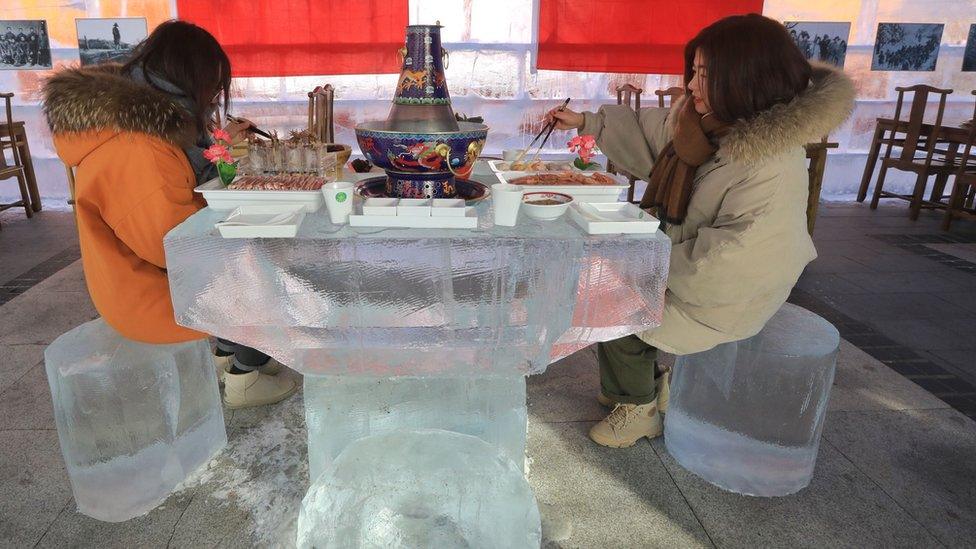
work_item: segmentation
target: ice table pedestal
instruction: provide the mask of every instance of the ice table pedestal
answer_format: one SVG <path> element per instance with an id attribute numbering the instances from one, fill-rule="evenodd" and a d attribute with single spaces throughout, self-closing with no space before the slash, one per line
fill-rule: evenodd
<path id="1" fill-rule="evenodd" d="M 102 521 L 120 522 L 146 513 L 162 502 L 190 474 L 206 463 L 226 445 L 226 433 L 212 355 L 207 340 L 167 345 L 150 345 L 125 339 L 100 318 L 73 329 L 56 339 L 45 351 L 46 369 L 51 391 L 60 443 L 78 511 Z"/>
<path id="2" fill-rule="evenodd" d="M 513 228 L 492 227 L 486 202 L 477 207 L 481 225 L 476 230 L 370 229 L 332 226 L 324 209 L 307 216 L 294 239 L 222 239 L 213 226 L 227 214 L 207 209 L 192 216 L 166 236 L 167 267 L 178 323 L 263 350 L 306 376 L 306 407 L 313 484 L 307 502 L 322 501 L 312 496 L 319 487 L 336 481 L 345 452 L 368 440 L 380 447 L 396 435 L 424 430 L 478 438 L 492 449 L 491 455 L 520 471 L 525 438 L 524 375 L 543 372 L 551 362 L 601 340 L 605 341 L 660 324 L 671 243 L 664 234 L 587 236 L 567 219 L 540 223 L 524 218 Z M 407 472 L 420 472 L 405 454 L 385 452 Z M 449 455 L 459 451 L 447 443 L 427 449 Z M 492 492 L 473 489 L 472 498 L 488 498 Z M 485 500 L 486 513 L 498 507 Z M 304 516 L 323 516 L 307 508 Z M 531 516 L 532 509 L 522 509 L 522 516 Z M 455 497 L 446 485 L 445 498 Z"/>
<path id="3" fill-rule="evenodd" d="M 681 465 L 711 483 L 729 491 L 758 496 L 780 496 L 797 492 L 808 485 L 813 474 L 839 347 L 839 334 L 832 324 L 813 313 L 786 303 L 755 337 L 720 345 L 710 351 L 678 357 L 673 368 L 669 408 L 665 423 L 665 439 L 668 451 Z"/>

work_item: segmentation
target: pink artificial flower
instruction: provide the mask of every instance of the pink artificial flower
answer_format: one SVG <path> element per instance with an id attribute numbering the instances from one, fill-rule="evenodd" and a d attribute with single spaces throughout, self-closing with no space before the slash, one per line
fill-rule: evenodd
<path id="1" fill-rule="evenodd" d="M 595 142 L 595 138 L 591 135 L 583 135 L 572 138 L 567 144 L 571 152 L 577 153 L 584 164 L 588 164 L 594 155 Z"/>
<path id="2" fill-rule="evenodd" d="M 225 145 L 215 144 L 210 147 L 203 152 L 203 156 L 212 163 L 217 163 L 220 161 L 229 162 L 225 159 L 230 159 L 230 154 Z"/>
<path id="3" fill-rule="evenodd" d="M 222 129 L 218 128 L 214 130 L 212 134 L 215 140 L 219 142 L 222 141 L 226 143 L 231 143 L 231 138 L 229 133 Z"/>

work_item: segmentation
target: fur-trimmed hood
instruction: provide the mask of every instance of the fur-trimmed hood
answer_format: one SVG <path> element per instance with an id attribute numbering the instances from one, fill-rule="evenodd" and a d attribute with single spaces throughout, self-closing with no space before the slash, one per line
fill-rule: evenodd
<path id="1" fill-rule="evenodd" d="M 776 105 L 750 120 L 739 120 L 734 123 L 730 131 L 722 140 L 719 155 L 728 157 L 730 161 L 751 164 L 780 154 L 791 148 L 819 141 L 846 120 L 853 110 L 856 91 L 850 78 L 841 71 L 831 66 L 814 63 L 810 86 L 790 102 Z M 685 98 L 677 102 L 671 112 L 679 112 Z M 673 124 L 677 117 L 669 117 L 669 124 Z"/>
<path id="2" fill-rule="evenodd" d="M 64 143 L 69 134 L 77 134 L 88 146 L 72 147 L 71 154 L 61 156 L 69 165 L 81 160 L 70 156 L 85 155 L 100 144 L 82 136 L 104 135 L 106 130 L 143 133 L 165 140 L 180 148 L 194 144 L 196 133 L 195 124 L 189 111 L 165 93 L 122 74 L 121 65 L 107 64 L 93 67 L 61 70 L 48 80 L 43 89 L 45 114 L 52 133 Z"/>

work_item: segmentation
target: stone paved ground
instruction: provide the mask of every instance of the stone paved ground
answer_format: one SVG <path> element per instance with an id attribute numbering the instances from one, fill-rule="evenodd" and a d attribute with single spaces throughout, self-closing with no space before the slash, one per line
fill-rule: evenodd
<path id="1" fill-rule="evenodd" d="M 942 254 L 964 258 L 975 227 L 960 222 L 953 242 L 927 242 L 939 233 L 934 215 L 910 224 L 901 205 L 884 207 L 875 214 L 858 205 L 825 206 L 816 233 L 821 256 L 805 273 L 792 299 L 835 321 L 845 336 L 813 484 L 798 494 L 784 498 L 751 498 L 722 492 L 682 469 L 668 456 L 663 439 L 624 450 L 603 449 L 587 441 L 586 430 L 605 413 L 592 399 L 597 387 L 595 359 L 591 348 L 563 360 L 529 381 L 529 477 L 543 513 L 547 547 L 753 547 L 757 546 L 968 547 L 976 537 L 976 423 L 959 411 L 970 412 L 967 392 L 976 375 L 971 357 L 974 310 L 972 274 L 942 257 L 875 234 L 914 235 L 914 242 Z M 44 212 L 29 223 L 5 211 L 0 239 L 0 495 L 0 547 L 197 547 L 288 546 L 298 505 L 307 483 L 301 394 L 275 407 L 226 414 L 230 445 L 205 471 L 149 515 L 120 524 L 100 523 L 75 512 L 57 441 L 42 355 L 44 346 L 65 331 L 96 316 L 84 288 L 70 213 Z"/>

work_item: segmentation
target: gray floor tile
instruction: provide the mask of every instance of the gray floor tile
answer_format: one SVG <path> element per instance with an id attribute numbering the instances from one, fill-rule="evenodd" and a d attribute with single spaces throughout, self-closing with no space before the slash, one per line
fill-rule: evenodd
<path id="1" fill-rule="evenodd" d="M 976 537 L 976 463 L 976 423 L 953 410 L 893 412 L 830 412 L 823 435 L 862 471 L 876 482 L 943 543 L 951 547 L 968 547 Z"/>
<path id="2" fill-rule="evenodd" d="M 899 320 L 937 318 L 970 319 L 976 323 L 976 310 L 945 301 L 935 294 L 925 293 L 879 293 L 851 295 L 832 292 L 828 298 L 831 304 L 841 312 L 863 321 Z"/>
<path id="3" fill-rule="evenodd" d="M 582 421 L 596 421 L 605 417 L 608 411 L 597 403 L 596 398 L 599 388 L 599 375 L 594 345 L 550 365 L 544 374 L 529 377 L 527 381 L 527 400 L 529 413 L 540 421 L 551 422 Z"/>
<path id="4" fill-rule="evenodd" d="M 871 256 L 865 255 L 850 258 L 868 267 L 873 271 L 881 273 L 914 272 L 921 272 L 935 274 L 943 274 L 950 271 L 951 267 L 945 266 L 932 259 L 922 256 L 913 254 L 909 255 L 881 254 Z"/>
<path id="5" fill-rule="evenodd" d="M 947 404 L 853 345 L 842 339 L 834 382 L 828 407 L 831 411 L 872 410 L 894 410 L 948 408 Z"/>
<path id="6" fill-rule="evenodd" d="M 951 304 L 964 308 L 969 311 L 976 313 L 976 292 L 958 292 L 954 293 L 938 293 L 933 295 Z"/>
<path id="7" fill-rule="evenodd" d="M 34 366 L 5 392 L 0 399 L 0 418 L 3 418 L 3 428 L 16 429 L 55 429 L 53 407 L 50 390 L 43 363 Z"/>
<path id="8" fill-rule="evenodd" d="M 809 272 L 805 271 L 801 276 L 796 287 L 818 295 L 853 294 L 863 294 L 870 291 L 842 278 L 837 273 L 823 273 Z"/>
<path id="9" fill-rule="evenodd" d="M 85 282 L 84 274 L 81 260 L 74 261 L 74 263 L 52 275 L 43 282 L 43 290 L 51 292 L 74 292 L 87 293 L 88 289 Z"/>
<path id="10" fill-rule="evenodd" d="M 38 542 L 71 498 L 70 488 L 60 452 L 57 433 L 53 431 L 27 431 L 6 430 L 0 425 L 0 509 L 0 547 L 31 547 Z"/>
<path id="11" fill-rule="evenodd" d="M 976 244 L 951 244 L 947 243 L 945 244 L 927 244 L 927 246 L 943 253 L 967 260 L 972 263 L 976 264 Z"/>
<path id="12" fill-rule="evenodd" d="M 98 316 L 91 302 L 87 292 L 47 292 L 39 285 L 3 305 L 0 309 L 0 344 L 48 344 L 62 334 L 73 328 Z"/>
<path id="13" fill-rule="evenodd" d="M 841 278 L 875 293 L 930 293 L 955 292 L 964 290 L 965 286 L 962 282 L 955 280 L 955 273 L 945 273 L 937 275 L 921 272 L 886 273 L 868 272 L 845 272 L 838 274 Z"/>
<path id="14" fill-rule="evenodd" d="M 570 547 L 709 547 L 710 542 L 679 491 L 646 440 L 628 449 L 609 449 L 598 446 L 588 439 L 587 432 L 592 423 L 541 423 L 530 416 L 528 454 L 532 460 L 529 477 L 540 507 L 546 514 L 546 521 L 557 525 L 563 539 L 551 539 L 543 546 Z"/>
<path id="15" fill-rule="evenodd" d="M 869 478 L 862 473 L 829 444 L 822 444 L 813 480 L 807 488 L 792 496 L 773 498 L 748 497 L 721 490 L 682 468 L 666 451 L 664 442 L 659 439 L 653 445 L 708 533 L 719 547 L 740 548 L 767 547 L 852 547 L 932 547 L 936 545 L 935 539 Z"/>
<path id="16" fill-rule="evenodd" d="M 871 272 L 870 267 L 856 261 L 843 256 L 821 256 L 806 266 L 805 272 L 812 273 L 867 273 Z"/>
<path id="17" fill-rule="evenodd" d="M 925 319 L 881 320 L 871 320 L 870 324 L 882 334 L 896 341 L 900 344 L 913 349 L 934 350 L 957 349 L 976 349 L 976 339 L 960 330 L 956 329 L 958 323 L 937 318 Z M 968 318 L 959 322 L 972 322 Z"/>
<path id="18" fill-rule="evenodd" d="M 43 360 L 44 345 L 6 345 L 0 344 L 0 394 L 16 382 L 34 366 Z"/>

